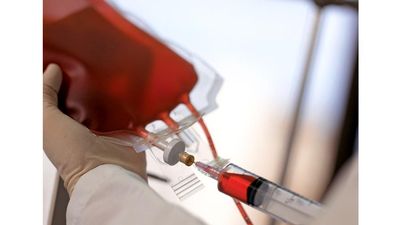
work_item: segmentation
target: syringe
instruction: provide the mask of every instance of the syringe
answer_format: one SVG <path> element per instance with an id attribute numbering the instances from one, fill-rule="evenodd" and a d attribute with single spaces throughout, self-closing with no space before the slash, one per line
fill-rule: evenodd
<path id="1" fill-rule="evenodd" d="M 243 169 L 236 165 L 228 162 L 229 161 L 219 159 L 208 163 L 196 162 L 195 165 L 202 173 L 218 181 L 218 190 L 226 194 L 261 211 L 270 215 L 277 219 L 287 223 L 298 225 L 303 224 L 308 224 L 320 213 L 322 209 L 319 203 L 305 198 L 278 185 Z"/>

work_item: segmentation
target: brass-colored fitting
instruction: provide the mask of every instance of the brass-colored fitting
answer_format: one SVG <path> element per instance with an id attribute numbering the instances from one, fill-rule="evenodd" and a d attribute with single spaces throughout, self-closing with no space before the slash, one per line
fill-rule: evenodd
<path id="1" fill-rule="evenodd" d="M 179 154 L 179 161 L 186 165 L 186 166 L 190 166 L 194 163 L 195 159 L 193 155 L 189 154 L 186 152 L 182 152 L 180 153 Z"/>

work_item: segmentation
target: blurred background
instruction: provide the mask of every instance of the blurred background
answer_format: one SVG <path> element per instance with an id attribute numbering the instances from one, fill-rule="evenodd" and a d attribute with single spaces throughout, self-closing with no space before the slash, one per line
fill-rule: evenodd
<path id="1" fill-rule="evenodd" d="M 358 120 L 358 5 L 356 1 L 326 1 L 296 0 L 168 0 L 108 0 L 112 4 L 140 18 L 164 39 L 170 40 L 202 58 L 222 76 L 224 82 L 217 98 L 219 108 L 204 117 L 220 155 L 249 170 L 311 199 L 323 201 L 332 181 L 346 161 L 356 152 Z M 167 185 L 150 180 L 150 185 L 168 200 L 176 202 L 209 224 L 221 224 L 240 225 L 245 224 L 231 198 L 219 193 L 214 182 L 206 177 L 204 189 L 182 202 L 178 201 Z M 65 224 L 65 210 L 68 197 L 60 185 L 55 170 L 46 158 L 44 164 L 44 224 Z M 264 214 L 244 206 L 254 224 L 272 225 L 279 224 Z"/>

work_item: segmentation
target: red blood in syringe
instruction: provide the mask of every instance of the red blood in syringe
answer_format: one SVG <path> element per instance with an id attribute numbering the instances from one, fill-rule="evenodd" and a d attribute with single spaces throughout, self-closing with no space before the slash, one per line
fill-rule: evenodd
<path id="1" fill-rule="evenodd" d="M 252 183 L 258 178 L 252 176 L 240 174 L 226 172 L 222 172 L 219 176 L 218 181 L 218 189 L 222 192 L 241 201 L 249 203 L 248 195 L 249 191 L 252 187 Z"/>
<path id="2" fill-rule="evenodd" d="M 182 98 L 183 103 L 185 104 L 195 117 L 199 118 L 198 121 L 201 127 L 205 134 L 210 147 L 213 158 L 216 159 L 218 158 L 218 154 L 212 138 L 207 126 L 206 125 L 199 112 L 198 112 L 190 101 L 190 99 L 188 95 L 184 95 Z M 234 198 L 233 197 L 234 202 L 247 225 L 253 225 L 253 224 L 240 202 L 239 202 Z"/>

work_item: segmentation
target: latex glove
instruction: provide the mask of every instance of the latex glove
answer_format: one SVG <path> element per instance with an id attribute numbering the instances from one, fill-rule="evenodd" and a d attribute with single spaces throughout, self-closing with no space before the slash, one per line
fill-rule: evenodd
<path id="1" fill-rule="evenodd" d="M 49 65 L 44 73 L 43 84 L 43 136 L 44 150 L 47 156 L 57 169 L 59 174 L 64 181 L 64 185 L 70 195 L 79 178 L 88 171 L 102 164 L 111 164 L 118 165 L 137 174 L 147 181 L 145 153 L 136 153 L 133 148 L 112 143 L 105 138 L 95 135 L 87 128 L 61 112 L 57 106 L 57 96 L 62 80 L 62 73 L 59 67 L 54 64 Z"/>

